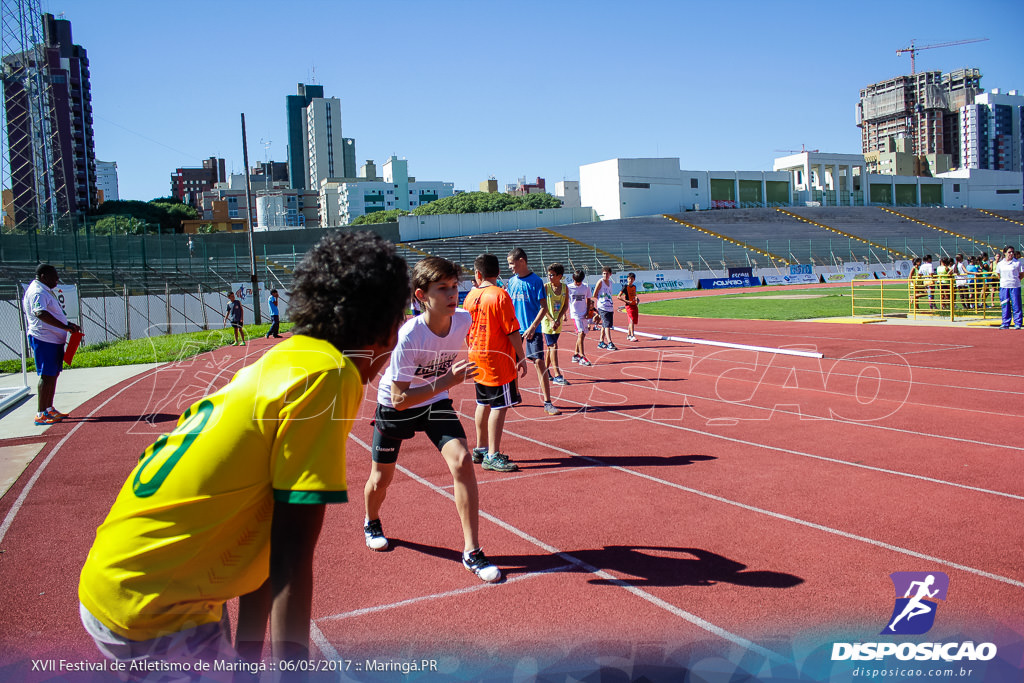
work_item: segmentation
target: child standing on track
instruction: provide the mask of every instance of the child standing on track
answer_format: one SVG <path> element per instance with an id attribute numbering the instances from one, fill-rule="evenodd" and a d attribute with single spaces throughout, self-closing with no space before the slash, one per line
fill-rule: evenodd
<path id="1" fill-rule="evenodd" d="M 236 345 L 245 346 L 246 336 L 242 326 L 243 314 L 243 308 L 241 302 L 237 301 L 234 293 L 229 291 L 227 295 L 229 302 L 226 311 L 224 322 L 226 323 L 230 321 L 233 331 Z"/>
<path id="2" fill-rule="evenodd" d="M 566 386 L 570 383 L 564 378 L 558 365 L 557 352 L 557 345 L 563 322 L 568 312 L 568 296 L 567 287 L 563 285 L 564 267 L 561 263 L 552 263 L 548 268 L 548 277 L 549 281 L 545 286 L 547 314 L 542 322 L 542 329 L 547 350 L 547 365 L 551 375 L 551 382 L 558 385 Z"/>
<path id="3" fill-rule="evenodd" d="M 473 463 L 481 463 L 484 469 L 502 472 L 513 472 L 520 468 L 499 451 L 507 409 L 521 402 L 515 378 L 526 374 L 526 359 L 519 327 L 512 301 L 507 292 L 495 284 L 500 271 L 497 257 L 491 254 L 481 254 L 474 261 L 476 287 L 468 293 L 463 305 L 473 318 L 468 336 L 469 360 L 477 366 L 475 427 L 478 446 L 472 450 Z"/>
<path id="4" fill-rule="evenodd" d="M 586 274 L 583 270 L 577 270 L 573 275 L 573 283 L 567 286 L 570 302 L 570 312 L 576 332 L 577 337 L 572 362 L 588 367 L 593 364 L 585 357 L 584 342 L 589 323 L 588 313 L 592 304 L 590 297 L 590 287 L 584 282 Z"/>
<path id="5" fill-rule="evenodd" d="M 525 251 L 520 248 L 515 248 L 507 255 L 507 264 L 514 274 L 507 282 L 505 288 L 512 299 L 515 311 L 523 336 L 527 359 L 533 363 L 535 367 L 542 397 L 544 412 L 548 415 L 559 415 L 560 411 L 554 406 L 551 400 L 543 335 L 537 331 L 542 319 L 547 318 L 546 292 L 543 280 L 530 269 Z"/>
<path id="6" fill-rule="evenodd" d="M 631 272 L 627 277 L 627 282 L 622 288 L 617 298 L 624 303 L 628 323 L 627 332 L 627 341 L 638 341 L 634 335 L 635 325 L 638 321 L 638 306 L 639 300 L 636 292 L 635 279 L 635 274 Z"/>
<path id="7" fill-rule="evenodd" d="M 387 369 L 380 382 L 374 426 L 371 473 L 364 488 L 366 512 L 364 531 L 367 546 L 374 551 L 389 547 L 380 522 L 380 510 L 391 482 L 402 441 L 423 431 L 441 453 L 453 477 L 453 491 L 464 538 L 463 565 L 484 581 L 493 582 L 501 578 L 501 572 L 488 561 L 480 547 L 478 536 L 478 489 L 466 435 L 448 393 L 449 389 L 476 375 L 476 367 L 472 362 L 455 360 L 463 347 L 472 322 L 470 313 L 458 308 L 459 266 L 443 258 L 431 256 L 417 262 L 412 274 L 413 297 L 420 302 L 423 312 L 402 325 Z"/>
<path id="8" fill-rule="evenodd" d="M 611 277 L 612 271 L 611 267 L 605 266 L 602 270 L 602 278 L 595 286 L 593 295 L 597 301 L 596 307 L 601 317 L 602 325 L 598 348 L 614 351 L 618 350 L 611 338 L 611 331 L 613 324 L 614 305 L 613 301 Z"/>
<path id="9" fill-rule="evenodd" d="M 361 407 L 365 385 L 374 379 L 395 342 L 409 292 L 407 266 L 392 244 L 368 232 L 333 232 L 316 243 L 296 269 L 289 312 L 295 324 L 294 334 L 269 350 L 259 361 L 240 370 L 224 388 L 190 406 L 173 430 L 148 447 L 120 491 L 107 518 L 99 528 L 81 573 L 79 592 L 81 621 L 103 655 L 122 664 L 163 662 L 178 665 L 161 671 L 201 671 L 199 662 L 260 661 L 268 619 L 275 660 L 308 661 L 314 555 L 327 503 L 346 502 L 345 448 L 349 432 Z M 232 647 L 226 601 L 239 598 L 237 639 Z"/>

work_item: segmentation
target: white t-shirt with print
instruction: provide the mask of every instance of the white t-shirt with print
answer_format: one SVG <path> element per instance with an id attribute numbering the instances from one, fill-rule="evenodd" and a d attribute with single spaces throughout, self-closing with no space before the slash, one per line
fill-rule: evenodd
<path id="1" fill-rule="evenodd" d="M 603 278 L 595 284 L 594 293 L 597 299 L 596 308 L 600 311 L 604 312 L 613 311 L 615 306 L 613 298 L 612 288 L 613 286 L 610 279 L 606 282 Z"/>
<path id="2" fill-rule="evenodd" d="M 430 384 L 437 378 L 447 373 L 466 344 L 466 337 L 472 322 L 471 313 L 460 308 L 454 312 L 450 329 L 446 336 L 440 338 L 430 330 L 423 314 L 409 320 L 399 329 L 397 345 L 392 353 L 389 364 L 381 378 L 378 389 L 378 403 L 390 407 L 394 407 L 391 397 L 391 382 L 409 382 L 410 389 Z M 434 403 L 447 398 L 449 394 L 446 390 L 417 405 L 417 407 Z"/>
<path id="3" fill-rule="evenodd" d="M 62 323 L 67 324 L 68 319 L 56 296 L 51 289 L 36 279 L 26 288 L 26 292 L 22 302 L 28 325 L 27 334 L 42 342 L 64 344 L 67 338 L 67 331 L 49 324 L 37 317 L 36 312 L 47 311 Z"/>

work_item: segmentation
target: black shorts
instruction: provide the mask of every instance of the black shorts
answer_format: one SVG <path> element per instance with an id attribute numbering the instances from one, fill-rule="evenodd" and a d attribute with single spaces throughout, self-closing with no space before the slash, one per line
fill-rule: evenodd
<path id="1" fill-rule="evenodd" d="M 232 328 L 237 329 L 242 329 L 243 326 L 241 321 L 231 321 L 231 324 Z"/>
<path id="2" fill-rule="evenodd" d="M 450 441 L 456 439 L 466 439 L 466 434 L 449 398 L 437 402 L 400 411 L 394 408 L 378 404 L 373 422 L 374 430 L 372 449 L 372 458 L 374 462 L 389 464 L 396 462 L 402 441 L 411 438 L 418 432 L 424 432 L 439 451 Z"/>
<path id="3" fill-rule="evenodd" d="M 531 340 L 524 340 L 525 351 L 527 359 L 536 361 L 544 357 L 544 350 L 545 348 L 543 335 L 540 331 L 536 332 Z"/>
<path id="4" fill-rule="evenodd" d="M 504 385 L 498 386 L 488 386 L 476 383 L 476 392 L 477 404 L 491 407 L 493 409 L 499 409 L 511 407 L 521 403 L 521 398 L 518 391 L 516 379 Z"/>
<path id="5" fill-rule="evenodd" d="M 609 329 L 613 328 L 613 311 L 599 311 L 602 323 L 602 328 Z"/>

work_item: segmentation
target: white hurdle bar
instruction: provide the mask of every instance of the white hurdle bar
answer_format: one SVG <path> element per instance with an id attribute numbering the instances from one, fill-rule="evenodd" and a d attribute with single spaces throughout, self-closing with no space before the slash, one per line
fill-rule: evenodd
<path id="1" fill-rule="evenodd" d="M 785 349 L 721 342 L 699 339 L 659 335 L 637 331 L 634 331 L 634 335 L 647 337 L 652 339 L 711 346 L 769 353 L 804 357 L 820 359 L 824 357 L 821 353 L 791 349 Z M 626 335 L 627 329 L 619 327 L 612 328 Z"/>

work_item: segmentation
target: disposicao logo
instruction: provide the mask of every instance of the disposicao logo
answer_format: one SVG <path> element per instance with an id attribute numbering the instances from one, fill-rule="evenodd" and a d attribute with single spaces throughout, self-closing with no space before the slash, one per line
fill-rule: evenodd
<path id="1" fill-rule="evenodd" d="M 890 574 L 895 593 L 894 607 L 885 628 L 879 635 L 918 635 L 926 633 L 933 627 L 938 607 L 938 600 L 946 600 L 950 579 L 944 572 L 897 572 Z M 853 660 L 882 660 L 892 656 L 901 661 L 913 660 L 922 661 L 989 661 L 997 655 L 997 648 L 994 643 L 959 642 L 902 642 L 877 642 L 833 643 L 832 661 Z"/>
<path id="2" fill-rule="evenodd" d="M 949 577 L 944 572 L 895 572 L 889 575 L 894 585 L 896 597 L 893 611 L 886 627 L 880 634 L 920 635 L 928 632 L 933 626 L 938 605 L 937 600 L 946 600 L 949 584 Z"/>

